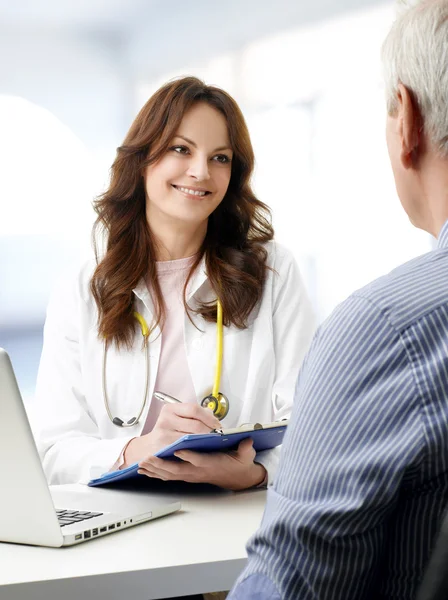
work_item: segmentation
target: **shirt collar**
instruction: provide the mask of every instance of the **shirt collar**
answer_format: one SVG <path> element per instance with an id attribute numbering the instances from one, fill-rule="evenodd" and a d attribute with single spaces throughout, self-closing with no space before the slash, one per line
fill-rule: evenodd
<path id="1" fill-rule="evenodd" d="M 437 247 L 440 248 L 444 248 L 448 247 L 448 219 L 444 224 L 439 234 L 438 238 Z"/>

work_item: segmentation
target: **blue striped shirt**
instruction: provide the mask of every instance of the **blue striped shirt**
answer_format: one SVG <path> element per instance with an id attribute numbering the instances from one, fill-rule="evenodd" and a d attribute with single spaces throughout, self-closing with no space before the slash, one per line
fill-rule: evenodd
<path id="1" fill-rule="evenodd" d="M 448 221 L 442 229 L 437 249 L 411 261 L 355 293 L 342 303 L 318 330 L 298 378 L 293 416 L 283 443 L 280 466 L 273 486 L 269 489 L 266 509 L 261 526 L 248 545 L 248 563 L 228 600 L 315 600 L 410 599 L 414 597 L 428 559 L 441 518 L 448 501 Z"/>

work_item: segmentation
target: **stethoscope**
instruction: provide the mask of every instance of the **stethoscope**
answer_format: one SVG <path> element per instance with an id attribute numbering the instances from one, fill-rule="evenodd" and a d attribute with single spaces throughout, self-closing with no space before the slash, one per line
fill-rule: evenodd
<path id="1" fill-rule="evenodd" d="M 203 398 L 200 404 L 202 407 L 211 409 L 216 417 L 221 421 L 228 414 L 229 408 L 229 402 L 226 396 L 219 391 L 222 370 L 223 350 L 223 321 L 222 306 L 219 300 L 217 300 L 217 327 L 216 350 L 216 364 L 215 369 L 214 382 L 211 394 Z M 134 311 L 133 315 L 140 325 L 142 335 L 144 339 L 144 346 L 146 366 L 144 391 L 143 400 L 138 414 L 130 419 L 126 422 L 118 417 L 113 417 L 110 409 L 107 391 L 106 365 L 107 361 L 107 342 L 104 343 L 103 350 L 102 385 L 104 403 L 108 416 L 112 423 L 119 427 L 132 427 L 138 423 L 144 411 L 146 405 L 149 382 L 149 342 L 148 340 L 150 332 L 146 321 L 140 313 Z"/>

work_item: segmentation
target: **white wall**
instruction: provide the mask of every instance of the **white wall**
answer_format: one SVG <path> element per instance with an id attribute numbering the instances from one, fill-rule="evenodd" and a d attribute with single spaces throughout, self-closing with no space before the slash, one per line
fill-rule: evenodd
<path id="1" fill-rule="evenodd" d="M 78 35 L 55 30 L 31 29 L 4 30 L 0 26 L 0 94 L 20 96 L 49 110 L 72 130 L 85 144 L 94 155 L 100 155 L 104 152 L 109 155 L 124 132 L 129 119 L 129 93 L 127 76 L 122 59 L 123 54 L 119 38 L 112 36 Z"/>
<path id="2" fill-rule="evenodd" d="M 100 191 L 107 179 L 108 171 L 115 150 L 129 123 L 129 94 L 114 40 L 103 36 L 99 39 L 85 38 L 44 30 L 3 30 L 0 34 L 0 117 L 1 157 L 3 170 L 0 180 L 0 254 L 3 259 L 0 263 L 0 328 L 25 327 L 43 320 L 49 292 L 56 275 L 69 262 L 77 260 L 90 244 L 90 229 L 94 216 L 91 206 L 92 197 Z"/>

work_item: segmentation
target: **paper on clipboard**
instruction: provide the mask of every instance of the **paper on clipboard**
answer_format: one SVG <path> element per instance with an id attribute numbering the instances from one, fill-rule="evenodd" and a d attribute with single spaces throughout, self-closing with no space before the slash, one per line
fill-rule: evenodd
<path id="1" fill-rule="evenodd" d="M 222 435 L 229 435 L 233 434 L 246 432 L 250 432 L 263 429 L 264 430 L 273 428 L 277 428 L 280 426 L 286 426 L 289 422 L 289 420 L 285 419 L 281 421 L 272 422 L 267 424 L 253 423 L 255 424 L 242 424 L 241 426 L 234 428 L 230 428 L 218 430 L 213 431 Z"/>

